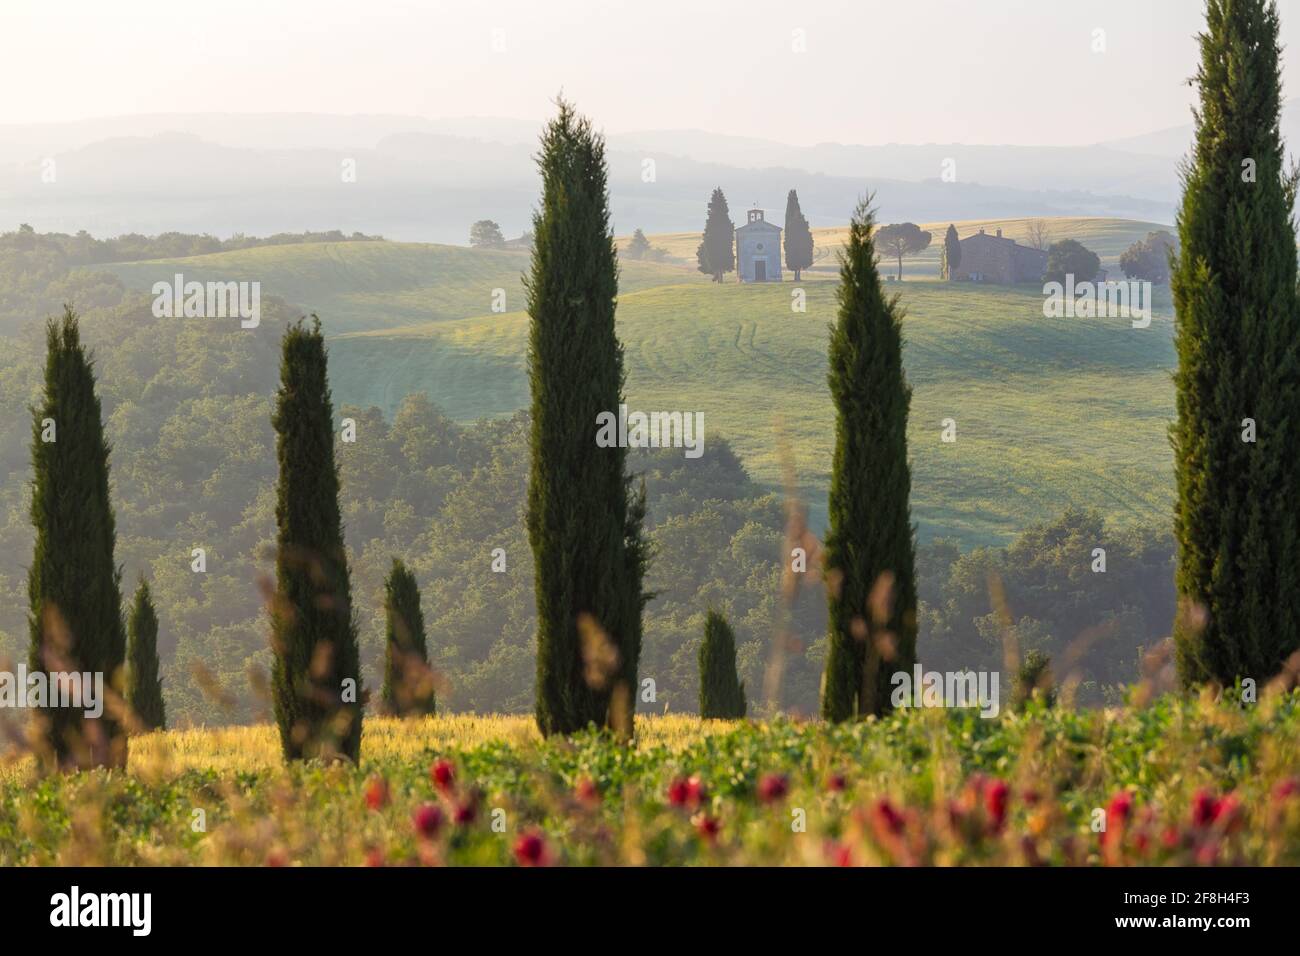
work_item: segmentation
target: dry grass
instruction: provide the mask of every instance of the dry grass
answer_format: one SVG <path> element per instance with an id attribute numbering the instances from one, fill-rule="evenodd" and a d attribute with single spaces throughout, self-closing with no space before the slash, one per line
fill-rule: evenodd
<path id="1" fill-rule="evenodd" d="M 274 724 L 246 726 L 206 727 L 160 731 L 131 738 L 128 771 L 155 779 L 172 777 L 188 771 L 213 771 L 220 775 L 265 771 L 282 766 L 279 736 Z M 452 714 L 406 720 L 368 715 L 364 724 L 362 750 L 365 759 L 379 762 L 418 759 L 431 752 L 476 748 L 491 743 L 515 747 L 543 742 L 532 716 L 488 714 Z M 637 717 L 637 749 L 663 747 L 675 752 L 690 746 L 700 738 L 732 728 L 732 722 L 707 720 L 685 715 L 650 715 Z M 30 781 L 36 774 L 32 756 L 22 755 L 0 763 L 0 785 Z"/>

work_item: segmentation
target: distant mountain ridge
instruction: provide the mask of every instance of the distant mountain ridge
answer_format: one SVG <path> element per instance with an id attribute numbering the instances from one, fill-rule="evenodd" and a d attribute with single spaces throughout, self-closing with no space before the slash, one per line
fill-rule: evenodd
<path id="1" fill-rule="evenodd" d="M 510 236 L 528 229 L 538 186 L 532 157 L 540 122 L 472 117 L 436 120 L 410 116 L 293 114 L 155 114 L 57 124 L 0 125 L 0 200 L 6 213 L 3 230 L 27 221 L 41 230 L 88 230 L 97 235 L 175 230 L 224 234 L 333 229 L 381 233 L 393 239 L 465 243 L 470 222 L 494 218 Z M 613 134 L 608 138 L 612 205 L 617 231 L 680 232 L 701 222 L 710 190 L 721 184 L 736 214 L 752 203 L 779 211 L 790 188 L 798 189 L 804 211 L 814 226 L 842 223 L 860 194 L 875 193 L 881 219 L 939 220 L 1031 216 L 1100 216 L 1169 221 L 1178 196 L 1176 161 L 1150 151 L 1180 134 L 1167 130 L 1129 151 L 1108 143 L 1086 148 L 922 144 L 792 146 L 768 140 L 688 130 Z M 351 162 L 356 181 L 348 181 L 343 169 Z"/>

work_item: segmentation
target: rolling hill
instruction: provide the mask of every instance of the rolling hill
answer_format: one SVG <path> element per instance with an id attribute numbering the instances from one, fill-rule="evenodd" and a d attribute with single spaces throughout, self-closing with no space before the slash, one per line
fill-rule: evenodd
<path id="1" fill-rule="evenodd" d="M 1094 507 L 1121 525 L 1165 520 L 1172 502 L 1172 459 L 1165 432 L 1173 413 L 1172 315 L 1167 292 L 1157 292 L 1155 319 L 1148 329 L 1132 329 L 1128 319 L 1044 319 L 1040 291 L 909 280 L 895 286 L 907 311 L 905 361 L 914 390 L 910 435 L 913 463 L 913 514 L 923 537 L 948 535 L 973 543 L 1002 542 L 1032 521 L 1052 517 L 1069 505 Z M 375 242 L 268 248 L 112 267 L 128 284 L 143 287 L 180 269 L 187 277 L 261 278 L 264 290 L 318 312 L 331 332 L 331 381 L 336 404 L 378 405 L 389 414 L 406 394 L 423 389 L 457 421 L 510 414 L 528 404 L 525 358 L 527 331 L 520 280 L 526 255 L 442 246 Z M 799 489 L 820 527 L 833 445 L 833 414 L 826 382 L 827 325 L 834 318 L 836 281 L 828 266 L 805 277 L 806 312 L 791 311 L 793 283 L 761 285 L 714 284 L 686 264 L 624 263 L 618 322 L 626 351 L 628 404 L 632 409 L 704 411 L 705 439 L 726 435 L 757 479 L 776 489 L 781 483 L 783 440 L 789 444 Z M 1152 223 L 1089 219 L 1048 221 L 1053 238 L 1079 238 L 1112 266 L 1122 248 L 1157 227 Z M 907 277 L 935 277 L 937 247 L 904 264 Z M 692 256 L 699 236 L 651 236 L 652 244 Z M 981 225 L 1022 236 L 1026 219 L 957 224 L 963 236 Z M 488 311 L 493 287 L 507 289 L 506 314 Z M 957 442 L 940 441 L 942 420 L 957 421 Z M 821 230 L 817 239 L 825 248 L 838 241 L 835 230 Z"/>
<path id="2" fill-rule="evenodd" d="M 261 281 L 263 295 L 277 296 L 319 315 L 331 333 L 388 328 L 397 325 L 465 318 L 492 312 L 493 289 L 504 289 L 506 312 L 521 310 L 524 305 L 522 276 L 530 261 L 523 251 L 475 249 L 447 245 L 375 241 L 262 246 L 198 256 L 112 264 L 95 267 L 118 276 L 128 287 L 148 290 L 155 281 L 171 281 L 173 274 L 182 273 L 188 281 Z M 624 264 L 622 286 L 630 291 L 671 282 L 695 281 L 707 283 L 708 278 L 673 265 L 633 262 Z"/>

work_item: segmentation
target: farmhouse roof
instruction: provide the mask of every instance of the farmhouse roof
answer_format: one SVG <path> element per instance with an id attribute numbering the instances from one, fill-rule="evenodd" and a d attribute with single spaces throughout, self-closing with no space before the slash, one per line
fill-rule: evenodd
<path id="1" fill-rule="evenodd" d="M 993 241 L 1008 243 L 1023 249 L 1027 249 L 1033 251 L 1042 251 L 1033 249 L 1033 247 L 1023 245 L 1008 237 L 1003 237 L 1001 228 L 997 229 L 996 235 L 989 235 L 982 226 L 977 233 L 969 235 L 967 237 L 959 239 L 959 243 L 962 243 L 981 238 Z"/>

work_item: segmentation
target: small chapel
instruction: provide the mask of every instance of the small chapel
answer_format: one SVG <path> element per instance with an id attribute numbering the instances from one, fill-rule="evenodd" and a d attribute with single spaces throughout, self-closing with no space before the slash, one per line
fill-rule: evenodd
<path id="1" fill-rule="evenodd" d="M 762 209 L 750 209 L 746 224 L 735 229 L 736 253 L 736 265 L 739 281 L 752 282 L 781 281 L 781 228 L 767 222 Z"/>

